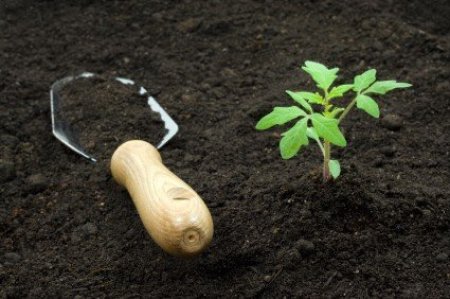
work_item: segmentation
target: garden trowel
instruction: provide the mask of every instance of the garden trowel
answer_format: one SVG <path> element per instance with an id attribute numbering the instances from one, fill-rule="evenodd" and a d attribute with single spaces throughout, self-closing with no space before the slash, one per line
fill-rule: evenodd
<path id="1" fill-rule="evenodd" d="M 168 142 L 178 131 L 178 126 L 174 121 L 150 94 L 141 86 L 138 93 L 146 99 L 148 104 L 153 111 L 159 113 L 162 121 L 165 125 L 166 134 L 156 147 L 143 140 L 132 140 L 124 142 L 113 153 L 110 165 L 112 175 L 116 181 L 127 189 L 135 205 L 145 227 L 155 242 L 168 253 L 176 256 L 187 257 L 197 255 L 209 245 L 213 235 L 213 224 L 211 214 L 203 201 L 193 189 L 164 166 L 158 150 Z M 61 90 L 65 86 L 76 79 L 96 77 L 91 73 L 83 73 L 77 76 L 66 77 L 53 83 L 50 91 L 52 126 L 53 135 L 69 148 L 92 162 L 96 162 L 95 158 L 86 152 L 73 133 L 61 110 L 62 105 Z M 124 78 L 114 78 L 121 83 L 128 85 L 135 85 L 134 81 Z"/>

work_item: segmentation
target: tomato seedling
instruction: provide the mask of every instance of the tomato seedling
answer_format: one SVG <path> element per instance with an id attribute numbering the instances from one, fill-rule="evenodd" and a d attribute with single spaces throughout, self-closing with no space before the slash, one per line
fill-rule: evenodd
<path id="1" fill-rule="evenodd" d="M 296 123 L 288 130 L 282 134 L 279 146 L 282 159 L 289 159 L 295 156 L 302 147 L 309 144 L 309 139 L 314 140 L 318 145 L 323 155 L 323 181 L 329 181 L 331 177 L 335 179 L 340 175 L 341 169 L 339 161 L 331 158 L 331 146 L 345 147 L 347 142 L 339 127 L 340 124 L 354 106 L 364 111 L 374 118 L 378 118 L 380 114 L 378 104 L 371 96 L 385 94 L 394 89 L 411 87 L 409 83 L 398 82 L 394 80 L 376 81 L 376 69 L 371 69 L 355 77 L 352 84 L 345 84 L 331 87 L 337 76 L 338 68 L 329 69 L 322 64 L 311 61 L 306 61 L 302 69 L 312 77 L 321 92 L 294 91 L 286 90 L 287 94 L 300 106 L 280 107 L 275 107 L 272 112 L 260 119 L 256 126 L 256 130 L 265 130 L 277 125 L 282 125 L 296 119 Z M 354 96 L 350 103 L 345 107 L 340 107 L 337 101 L 348 92 L 353 92 Z"/>

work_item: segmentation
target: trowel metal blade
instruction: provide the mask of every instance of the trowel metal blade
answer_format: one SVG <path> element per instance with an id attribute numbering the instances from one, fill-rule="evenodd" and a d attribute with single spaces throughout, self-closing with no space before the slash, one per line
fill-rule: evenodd
<path id="1" fill-rule="evenodd" d="M 80 143 L 69 124 L 64 118 L 62 113 L 60 104 L 61 102 L 60 92 L 65 85 L 77 79 L 84 78 L 90 78 L 96 76 L 94 73 L 85 72 L 76 76 L 69 76 L 61 79 L 53 83 L 50 90 L 51 119 L 52 121 L 52 132 L 54 136 L 69 148 L 85 158 L 93 162 L 97 161 L 92 155 L 88 154 Z M 166 133 L 157 146 L 158 150 L 162 147 L 171 139 L 175 136 L 179 128 L 175 122 L 161 106 L 154 97 L 150 96 L 145 88 L 141 87 L 139 89 L 139 94 L 144 97 L 147 97 L 147 102 L 151 109 L 153 111 L 159 114 L 165 126 Z M 118 77 L 114 78 L 121 83 L 127 85 L 135 85 L 135 81 L 125 78 Z"/>

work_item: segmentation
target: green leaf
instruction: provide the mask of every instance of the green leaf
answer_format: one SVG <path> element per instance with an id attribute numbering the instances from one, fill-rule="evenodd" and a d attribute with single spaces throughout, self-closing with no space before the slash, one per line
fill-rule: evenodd
<path id="1" fill-rule="evenodd" d="M 336 118 L 337 115 L 341 112 L 345 110 L 346 109 L 342 108 L 336 107 L 338 108 L 335 108 L 331 111 L 326 114 L 326 117 L 331 118 Z"/>
<path id="2" fill-rule="evenodd" d="M 317 141 L 321 141 L 319 139 L 319 137 L 317 133 L 313 127 L 308 127 L 306 133 L 308 137 Z"/>
<path id="3" fill-rule="evenodd" d="M 362 74 L 355 77 L 354 79 L 353 90 L 357 92 L 360 92 L 370 86 L 376 79 L 376 70 L 374 69 L 370 69 Z"/>
<path id="4" fill-rule="evenodd" d="M 300 95 L 311 103 L 318 104 L 322 104 L 323 102 L 323 98 L 320 94 L 316 92 L 317 93 L 307 92 L 299 92 Z"/>
<path id="5" fill-rule="evenodd" d="M 331 174 L 334 179 L 335 179 L 340 176 L 341 170 L 340 164 L 338 160 L 329 160 L 328 166 Z"/>
<path id="6" fill-rule="evenodd" d="M 302 92 L 294 92 L 287 90 L 286 91 L 286 92 L 291 98 L 302 106 L 311 113 L 313 112 L 313 110 L 309 103 L 308 103 L 302 95 Z"/>
<path id="7" fill-rule="evenodd" d="M 378 105 L 372 98 L 364 94 L 361 94 L 357 96 L 356 101 L 357 107 L 362 110 L 363 110 L 373 117 L 375 118 L 379 118 L 380 113 Z"/>
<path id="8" fill-rule="evenodd" d="M 372 93 L 384 95 L 387 92 L 397 88 L 407 88 L 412 86 L 411 84 L 402 82 L 398 82 L 394 80 L 388 80 L 384 81 L 378 81 L 368 88 L 364 93 Z"/>
<path id="9" fill-rule="evenodd" d="M 276 125 L 280 125 L 292 120 L 300 116 L 307 116 L 306 112 L 296 106 L 292 106 L 290 107 L 275 107 L 272 112 L 263 117 L 256 125 L 256 130 L 263 130 L 267 129 Z"/>
<path id="10" fill-rule="evenodd" d="M 318 87 L 324 90 L 328 90 L 328 89 L 337 77 L 338 68 L 329 69 L 322 64 L 316 62 L 310 61 L 306 61 L 302 69 L 309 74 L 310 74 L 313 79 L 317 84 Z"/>
<path id="11" fill-rule="evenodd" d="M 328 95 L 328 99 L 331 99 L 341 97 L 348 91 L 353 88 L 353 84 L 345 84 L 335 87 L 333 87 Z"/>
<path id="12" fill-rule="evenodd" d="M 328 118 L 318 113 L 311 114 L 312 123 L 314 128 L 319 136 L 338 146 L 344 147 L 347 143 L 338 126 L 338 121 L 335 119 Z"/>
<path id="13" fill-rule="evenodd" d="M 302 145 L 308 145 L 307 129 L 307 124 L 308 118 L 303 118 L 296 123 L 292 128 L 282 134 L 283 137 L 280 141 L 280 149 L 281 155 L 283 159 L 289 159 L 293 157 L 297 154 L 300 149 Z"/>

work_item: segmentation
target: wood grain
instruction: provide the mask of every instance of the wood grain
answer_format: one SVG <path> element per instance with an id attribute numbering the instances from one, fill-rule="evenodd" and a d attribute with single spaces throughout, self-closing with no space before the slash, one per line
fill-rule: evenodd
<path id="1" fill-rule="evenodd" d="M 155 242 L 167 252 L 175 256 L 188 257 L 197 255 L 209 245 L 213 235 L 213 223 L 211 215 L 205 203 L 193 189 L 164 166 L 160 155 L 156 148 L 144 141 L 138 140 L 133 140 L 123 143 L 114 153 L 111 160 L 111 171 L 115 180 L 126 188 L 133 200 L 142 221 L 145 227 Z"/>

